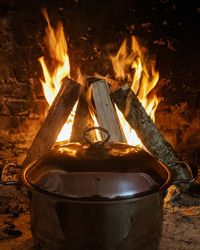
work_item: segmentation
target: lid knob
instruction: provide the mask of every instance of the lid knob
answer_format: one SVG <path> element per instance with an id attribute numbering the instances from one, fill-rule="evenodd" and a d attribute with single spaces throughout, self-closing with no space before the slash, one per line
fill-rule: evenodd
<path id="1" fill-rule="evenodd" d="M 104 144 L 108 142 L 111 136 L 110 132 L 106 129 L 102 127 L 101 127 L 96 126 L 92 127 L 85 129 L 82 136 L 84 140 L 90 144 L 92 146 L 103 147 Z M 102 141 L 97 141 L 93 142 L 92 140 L 87 137 L 89 136 L 87 136 L 90 131 L 92 131 L 93 130 L 98 130 L 105 133 L 108 136 Z"/>

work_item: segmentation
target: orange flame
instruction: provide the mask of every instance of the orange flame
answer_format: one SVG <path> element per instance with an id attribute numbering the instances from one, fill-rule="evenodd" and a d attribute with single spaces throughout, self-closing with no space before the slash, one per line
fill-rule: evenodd
<path id="1" fill-rule="evenodd" d="M 146 59 L 146 51 L 144 48 L 140 47 L 135 37 L 132 37 L 131 44 L 131 48 L 128 47 L 126 38 L 125 39 L 116 55 L 110 57 L 112 62 L 114 72 L 117 80 L 125 80 L 129 83 L 131 83 L 131 88 L 138 97 L 144 107 L 153 120 L 155 120 L 155 113 L 158 103 L 158 98 L 154 95 L 152 91 L 158 82 L 159 74 L 155 69 L 155 61 Z M 55 30 L 52 26 L 48 17 L 46 10 L 43 10 L 43 14 L 47 22 L 46 33 L 44 41 L 50 56 L 50 63 L 47 62 L 44 57 L 39 58 L 42 68 L 44 76 L 44 80 L 41 80 L 45 97 L 50 107 L 61 86 L 64 77 L 70 77 L 70 63 L 68 53 L 68 48 L 62 23 L 58 22 Z M 122 114 L 116 107 L 117 112 L 127 141 L 130 145 L 137 145 L 141 143 L 134 130 L 132 130 Z M 70 139 L 77 103 L 76 103 L 66 123 L 58 136 L 57 141 L 69 140 Z M 78 77 L 78 82 L 84 83 L 84 80 L 79 70 L 77 67 Z M 99 126 L 96 117 L 92 114 L 95 126 Z M 91 100 L 91 94 L 89 90 L 88 99 L 89 107 Z M 100 135 L 96 134 L 97 138 L 100 139 Z"/>
<path id="2" fill-rule="evenodd" d="M 40 61 L 42 68 L 45 81 L 41 80 L 45 97 L 50 107 L 59 90 L 62 84 L 62 80 L 66 77 L 70 77 L 70 65 L 68 53 L 68 48 L 66 40 L 62 23 L 58 22 L 55 30 L 51 25 L 46 9 L 45 8 L 42 12 L 47 22 L 47 26 L 45 31 L 46 35 L 44 41 L 49 53 L 51 61 L 51 70 L 46 66 L 49 65 L 45 61 L 44 57 L 39 58 L 39 63 Z M 77 102 L 68 118 L 66 123 L 58 136 L 57 141 L 69 140 L 71 134 L 72 128 L 75 112 L 77 106 Z"/>
<path id="3" fill-rule="evenodd" d="M 158 81 L 159 77 L 159 73 L 155 69 L 155 61 L 151 59 L 147 60 L 147 54 L 146 49 L 139 46 L 139 44 L 134 36 L 132 36 L 131 44 L 131 48 L 129 49 L 127 44 L 127 40 L 125 39 L 116 55 L 110 57 L 113 67 L 115 74 L 116 79 L 121 80 L 125 80 L 131 84 L 131 88 L 138 97 L 143 106 L 152 119 L 155 122 L 155 112 L 158 105 L 159 101 L 156 95 L 152 93 L 152 91 L 156 85 Z M 141 143 L 135 132 L 129 125 L 124 118 L 120 111 L 116 107 L 119 118 L 120 118 L 127 142 L 132 145 L 137 145 Z M 127 51 L 130 50 L 130 52 Z"/>

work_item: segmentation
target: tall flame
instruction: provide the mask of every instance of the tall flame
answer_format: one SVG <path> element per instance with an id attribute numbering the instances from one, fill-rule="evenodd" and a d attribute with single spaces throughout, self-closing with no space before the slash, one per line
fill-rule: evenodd
<path id="1" fill-rule="evenodd" d="M 159 74 L 155 69 L 155 61 L 151 59 L 147 56 L 147 52 L 145 48 L 139 46 L 139 44 L 134 36 L 131 38 L 131 46 L 128 46 L 127 40 L 125 39 L 116 55 L 110 57 L 115 75 L 116 79 L 120 80 L 124 80 L 130 83 L 132 89 L 137 96 L 149 115 L 150 115 L 153 121 L 155 121 L 155 113 L 158 103 L 158 99 L 153 91 L 152 91 L 158 82 Z M 46 35 L 44 41 L 50 57 L 50 62 L 47 62 L 44 57 L 39 58 L 43 70 L 44 78 L 41 82 L 43 87 L 44 94 L 49 105 L 51 105 L 58 92 L 65 77 L 70 77 L 70 63 L 68 53 L 68 48 L 62 23 L 58 22 L 54 30 L 48 17 L 46 10 L 42 10 L 47 23 L 47 26 L 45 31 Z M 129 125 L 120 111 L 116 108 L 127 142 L 132 145 L 137 145 L 141 143 L 135 132 Z M 76 103 L 72 111 L 58 137 L 56 141 L 69 140 L 71 134 L 77 103 Z M 83 82 L 84 81 L 81 77 L 80 71 L 77 67 L 77 71 L 79 76 L 79 81 Z M 94 124 L 98 126 L 97 120 L 93 114 Z M 91 95 L 90 93 L 89 98 L 88 102 L 91 102 Z M 100 139 L 98 134 L 96 138 Z"/>
<path id="2" fill-rule="evenodd" d="M 58 22 L 56 28 L 53 28 L 48 17 L 46 9 L 45 8 L 42 12 L 47 22 L 47 26 L 45 30 L 46 35 L 44 41 L 49 53 L 51 61 L 50 60 L 51 70 L 47 66 L 48 64 L 43 57 L 39 58 L 42 68 L 44 77 L 44 81 L 41 79 L 42 84 L 45 97 L 50 107 L 59 90 L 62 84 L 62 80 L 66 77 L 70 77 L 70 65 L 68 53 L 68 48 L 64 32 L 63 25 L 61 22 Z M 68 118 L 66 123 L 58 136 L 57 141 L 69 140 L 71 134 L 73 122 L 73 117 L 74 117 L 77 104 L 76 103 L 69 117 Z"/>
<path id="3" fill-rule="evenodd" d="M 125 80 L 131 84 L 131 88 L 138 98 L 152 119 L 155 122 L 155 112 L 158 105 L 159 101 L 155 93 L 152 91 L 156 85 L 158 81 L 159 77 L 159 73 L 155 69 L 155 61 L 152 59 L 148 59 L 147 52 L 145 48 L 139 46 L 139 44 L 134 36 L 132 36 L 130 49 L 127 44 L 127 40 L 125 39 L 122 44 L 116 55 L 110 57 L 113 67 L 115 74 L 116 79 L 121 80 Z M 141 143 L 135 132 L 129 125 L 124 118 L 120 111 L 116 108 L 119 117 L 128 143 L 132 145 L 137 145 Z"/>

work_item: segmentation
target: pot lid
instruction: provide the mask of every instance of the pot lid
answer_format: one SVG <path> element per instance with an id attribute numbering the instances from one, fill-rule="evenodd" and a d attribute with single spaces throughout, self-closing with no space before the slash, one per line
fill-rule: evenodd
<path id="1" fill-rule="evenodd" d="M 158 161 L 151 155 L 140 148 L 121 143 L 109 143 L 102 145 L 105 141 L 94 145 L 75 143 L 70 143 L 63 146 L 52 149 L 40 159 L 22 170 L 21 175 L 22 182 L 29 188 L 35 191 L 51 196 L 69 199 L 88 200 L 96 201 L 103 200 L 112 200 L 132 198 L 143 196 L 155 192 L 164 188 L 168 187 L 171 179 L 171 173 L 167 167 Z"/>

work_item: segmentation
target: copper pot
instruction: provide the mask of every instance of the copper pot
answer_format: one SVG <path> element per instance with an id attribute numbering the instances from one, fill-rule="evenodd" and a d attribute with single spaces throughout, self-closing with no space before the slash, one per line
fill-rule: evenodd
<path id="1" fill-rule="evenodd" d="M 109 143 L 110 134 L 106 129 L 95 127 L 86 130 L 83 135 L 88 143 L 84 145 L 77 143 L 71 143 L 52 149 L 40 159 L 22 169 L 20 173 L 20 182 L 28 189 L 31 194 L 31 229 L 35 245 L 38 249 L 59 250 L 65 249 L 74 250 L 133 250 L 153 250 L 158 249 L 161 236 L 163 220 L 163 201 L 164 193 L 170 185 L 180 182 L 192 182 L 194 177 L 188 165 L 184 162 L 179 162 L 187 167 L 191 173 L 191 178 L 188 180 L 174 180 L 172 171 L 165 165 L 160 162 L 151 155 L 142 149 L 125 144 L 119 143 Z M 87 134 L 94 129 L 99 129 L 107 134 L 106 140 L 93 143 L 87 138 Z M 6 182 L 1 181 L 2 184 Z"/>

